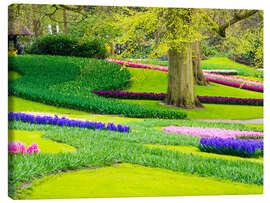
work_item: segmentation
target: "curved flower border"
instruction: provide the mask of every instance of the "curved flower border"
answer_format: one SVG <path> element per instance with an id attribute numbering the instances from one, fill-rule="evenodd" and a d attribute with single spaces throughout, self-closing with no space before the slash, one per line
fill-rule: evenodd
<path id="1" fill-rule="evenodd" d="M 130 131 L 130 127 L 119 124 L 117 126 L 113 123 L 108 123 L 106 127 L 106 124 L 101 122 L 86 121 L 76 120 L 68 118 L 63 117 L 59 118 L 56 114 L 55 117 L 47 116 L 34 116 L 34 115 L 17 112 L 10 112 L 9 111 L 8 116 L 9 121 L 15 121 L 13 120 L 25 122 L 32 124 L 55 125 L 72 127 L 76 127 L 92 129 L 116 131 L 123 132 L 128 132 Z"/>

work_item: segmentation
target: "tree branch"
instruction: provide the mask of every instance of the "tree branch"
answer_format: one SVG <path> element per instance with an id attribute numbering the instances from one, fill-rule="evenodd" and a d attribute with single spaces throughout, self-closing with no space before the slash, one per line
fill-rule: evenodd
<path id="1" fill-rule="evenodd" d="M 219 26 L 218 34 L 222 37 L 226 37 L 226 33 L 225 32 L 228 27 L 236 23 L 253 15 L 258 12 L 256 11 L 258 10 L 249 10 L 245 12 L 242 14 L 238 13 L 237 12 L 234 16 L 230 21 Z"/>
<path id="2" fill-rule="evenodd" d="M 212 30 L 213 30 L 222 37 L 226 38 L 226 29 L 230 26 L 236 23 L 253 15 L 259 11 L 257 10 L 248 10 L 241 14 L 240 13 L 240 12 L 234 14 L 233 18 L 231 19 L 227 22 L 221 25 L 218 25 L 209 15 L 205 15 L 204 18 L 204 19 L 208 21 L 208 23 L 212 26 Z"/>

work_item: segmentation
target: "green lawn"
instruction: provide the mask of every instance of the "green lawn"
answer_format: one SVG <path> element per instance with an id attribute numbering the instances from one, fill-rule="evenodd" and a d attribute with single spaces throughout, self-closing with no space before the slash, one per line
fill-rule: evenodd
<path id="1" fill-rule="evenodd" d="M 128 164 L 122 164 L 103 168 L 91 169 L 77 170 L 44 177 L 39 180 L 34 181 L 33 185 L 25 191 L 21 191 L 21 198 L 26 199 L 54 199 L 85 198 L 92 198 L 127 197 L 142 197 L 165 196 L 180 196 L 215 195 L 230 195 L 263 194 L 263 186 L 250 185 L 238 183 L 234 183 L 213 178 L 195 176 L 169 170 L 157 168 L 143 167 L 143 166 Z"/>
<path id="2" fill-rule="evenodd" d="M 8 130 L 8 138 L 9 142 L 13 142 L 18 141 L 25 143 L 26 147 L 27 147 L 33 143 L 37 144 L 39 149 L 40 149 L 40 153 L 50 153 L 69 152 L 76 152 L 76 148 L 70 146 L 62 143 L 58 143 L 53 141 L 49 139 L 42 138 L 42 136 L 44 133 L 45 132 L 37 131 L 33 131 L 15 130 Z"/>
<path id="3" fill-rule="evenodd" d="M 45 112 L 62 116 L 72 118 L 79 119 L 83 119 L 93 121 L 98 121 L 107 123 L 109 122 L 113 122 L 116 124 L 125 123 L 133 121 L 139 121 L 143 119 L 135 118 L 129 118 L 121 116 L 111 115 L 102 115 L 81 111 L 65 108 L 57 107 L 50 105 L 43 104 L 41 103 L 28 100 L 13 96 L 9 96 L 8 99 L 9 104 L 8 109 L 9 112 Z"/>
<path id="4" fill-rule="evenodd" d="M 65 108 L 58 107 L 50 105 L 43 104 L 39 102 L 36 102 L 13 96 L 9 96 L 8 99 L 8 111 L 11 112 L 11 111 L 16 112 L 46 112 L 54 114 L 60 114 L 67 115 L 71 114 L 78 115 L 88 115 L 92 113 L 81 111 Z"/>
<path id="5" fill-rule="evenodd" d="M 124 101 L 129 103 L 133 103 L 140 104 L 144 106 L 149 106 L 161 109 L 173 109 L 176 111 L 186 112 L 187 114 L 187 118 L 190 119 L 222 119 L 243 120 L 261 118 L 263 118 L 263 107 L 258 106 L 236 105 L 214 104 L 203 104 L 204 108 L 202 109 L 198 109 L 186 110 L 179 108 L 174 107 L 164 106 L 160 104 L 160 101 L 146 100 L 133 100 L 123 99 L 120 101 Z"/>
<path id="6" fill-rule="evenodd" d="M 130 87 L 123 91 L 135 92 L 162 93 L 167 93 L 168 81 L 168 76 L 167 72 L 158 71 L 154 70 L 143 69 L 133 68 L 128 68 L 131 74 L 131 78 Z M 258 92 L 251 91 L 233 87 L 223 85 L 215 83 L 210 83 L 210 86 L 201 86 L 195 85 L 195 91 L 198 96 L 217 96 L 226 97 L 247 98 L 256 98 L 260 99 L 263 98 L 263 94 Z"/>

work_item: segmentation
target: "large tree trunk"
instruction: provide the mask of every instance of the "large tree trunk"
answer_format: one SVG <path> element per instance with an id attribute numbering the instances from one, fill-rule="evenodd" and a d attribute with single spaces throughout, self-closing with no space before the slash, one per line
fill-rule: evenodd
<path id="1" fill-rule="evenodd" d="M 191 108 L 202 107 L 202 106 L 196 96 L 194 90 L 194 80 L 192 64 L 192 50 L 191 43 L 182 43 L 180 50 L 174 49 L 170 49 L 168 53 L 169 59 L 168 83 L 168 87 L 167 96 L 165 102 L 170 105 L 172 105 L 183 108 Z"/>
<path id="2" fill-rule="evenodd" d="M 200 41 L 197 40 L 192 43 L 192 63 L 194 76 L 194 80 L 195 84 L 203 86 L 207 86 L 209 84 L 207 80 L 204 77 L 202 69 L 200 62 L 201 58 L 201 52 L 200 54 L 201 49 L 200 45 Z"/>

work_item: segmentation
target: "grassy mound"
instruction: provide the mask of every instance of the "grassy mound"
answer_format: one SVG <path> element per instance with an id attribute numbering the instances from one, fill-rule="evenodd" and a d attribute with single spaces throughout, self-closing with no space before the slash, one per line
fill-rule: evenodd
<path id="1" fill-rule="evenodd" d="M 93 94 L 92 90 L 115 90 L 127 87 L 130 76 L 128 70 L 122 70 L 120 65 L 101 60 L 88 59 L 82 58 L 54 56 L 26 55 L 28 56 L 9 57 L 9 67 L 24 75 L 16 80 L 9 81 L 9 95 L 16 96 L 60 107 L 64 107 L 84 111 L 105 114 L 120 114 L 128 117 L 151 118 L 166 118 L 179 119 L 184 118 L 187 114 L 180 112 L 176 112 L 169 110 L 157 109 L 149 107 L 145 107 L 135 104 L 129 104 L 116 100 L 103 98 Z"/>

